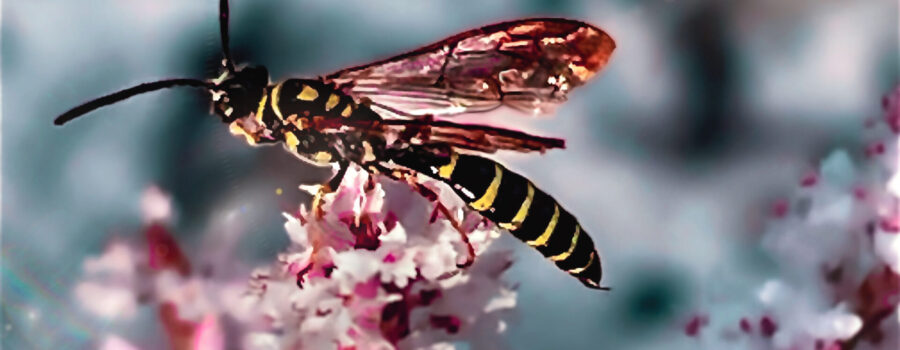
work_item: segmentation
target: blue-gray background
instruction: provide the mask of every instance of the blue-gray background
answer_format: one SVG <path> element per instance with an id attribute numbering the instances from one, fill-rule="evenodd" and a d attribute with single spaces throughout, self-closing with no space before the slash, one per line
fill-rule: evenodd
<path id="1" fill-rule="evenodd" d="M 686 316 L 708 294 L 743 296 L 766 275 L 770 265 L 757 243 L 771 201 L 786 193 L 830 148 L 856 149 L 862 120 L 879 116 L 880 97 L 898 82 L 897 1 L 882 0 L 600 1 L 504 0 L 418 1 L 236 0 L 232 2 L 232 46 L 236 60 L 267 65 L 274 80 L 295 76 L 314 76 L 398 53 L 476 26 L 527 16 L 562 16 L 585 20 L 607 30 L 619 44 L 607 69 L 590 84 L 574 92 L 552 119 L 530 123 L 527 130 L 568 138 L 568 149 L 539 156 L 500 155 L 501 160 L 527 175 L 567 206 L 589 229 L 603 255 L 610 294 L 587 290 L 508 237 L 499 244 L 516 250 L 518 260 L 508 278 L 520 284 L 520 311 L 507 336 L 514 348 L 591 348 L 666 349 L 695 347 L 682 331 Z M 305 198 L 291 189 L 297 183 L 324 179 L 325 172 L 304 167 L 277 149 L 249 148 L 210 116 L 202 93 L 184 89 L 149 94 L 106 108 L 61 129 L 51 125 L 52 117 L 88 99 L 143 81 L 175 77 L 211 77 L 218 70 L 219 49 L 216 0 L 87 0 L 83 1 L 5 0 L 2 9 L 2 345 L 9 348 L 91 348 L 94 336 L 117 331 L 140 343 L 161 344 L 149 310 L 126 324 L 102 324 L 81 312 L 68 293 L 86 256 L 98 254 L 112 235 L 139 235 L 141 191 L 154 183 L 173 193 L 177 214 L 175 229 L 191 255 L 203 250 L 198 238 L 227 212 L 239 210 L 245 237 L 234 259 L 250 262 L 268 259 L 285 245 L 280 210 Z"/>

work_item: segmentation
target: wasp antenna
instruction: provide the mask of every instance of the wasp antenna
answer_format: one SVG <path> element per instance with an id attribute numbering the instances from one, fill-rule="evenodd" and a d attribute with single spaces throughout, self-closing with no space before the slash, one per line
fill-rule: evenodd
<path id="1" fill-rule="evenodd" d="M 54 120 L 54 124 L 61 125 L 71 120 L 101 107 L 119 102 L 133 96 L 165 88 L 177 86 L 188 86 L 206 88 L 215 88 L 214 84 L 205 81 L 194 79 L 170 79 L 140 84 L 130 88 L 124 89 L 108 95 L 100 97 L 73 108 L 58 117 Z"/>
<path id="2" fill-rule="evenodd" d="M 220 35 L 222 44 L 222 48 L 225 62 L 224 63 L 228 72 L 233 73 L 236 71 L 230 54 L 229 41 L 229 9 L 228 0 L 220 0 Z"/>

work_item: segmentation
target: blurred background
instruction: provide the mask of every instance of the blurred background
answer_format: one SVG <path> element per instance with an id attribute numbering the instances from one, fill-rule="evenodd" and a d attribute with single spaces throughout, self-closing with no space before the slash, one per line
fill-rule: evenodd
<path id="1" fill-rule="evenodd" d="M 879 116 L 881 97 L 898 83 L 898 3 L 890 0 L 742 0 L 738 1 L 538 0 L 500 1 L 232 0 L 232 52 L 237 61 L 267 65 L 273 80 L 321 75 L 425 45 L 464 30 L 499 21 L 532 16 L 559 16 L 584 20 L 605 29 L 619 45 L 604 73 L 574 92 L 552 118 L 531 121 L 523 128 L 540 134 L 567 138 L 567 149 L 538 156 L 500 154 L 495 157 L 529 177 L 571 210 L 590 232 L 603 256 L 606 283 L 615 289 L 609 294 L 586 290 L 516 240 L 506 236 L 498 245 L 516 251 L 517 260 L 507 279 L 519 284 L 519 311 L 506 336 L 512 348 L 691 349 L 697 345 L 684 335 L 683 324 L 705 295 L 748 294 L 772 266 L 758 243 L 772 201 L 782 197 L 833 148 L 858 149 L 863 120 Z M 329 171 L 307 167 L 278 148 L 250 148 L 211 116 L 203 93 L 183 88 L 143 95 L 101 110 L 62 128 L 51 125 L 53 117 L 84 101 L 141 82 L 174 77 L 212 78 L 218 72 L 220 55 L 216 0 L 65 1 L 7 0 L 2 2 L 2 261 L 2 345 L 6 348 L 91 348 L 97 334 L 114 331 L 151 345 L 159 333 L 150 309 L 129 323 L 102 323 L 80 310 L 69 293 L 86 256 L 99 254 L 112 236 L 140 235 L 140 196 L 152 184 L 172 193 L 176 216 L 173 229 L 190 256 L 204 252 L 201 236 L 229 213 L 239 213 L 233 228 L 243 234 L 235 259 L 252 265 L 268 261 L 287 244 L 281 212 L 309 199 L 294 186 L 324 180 Z"/>

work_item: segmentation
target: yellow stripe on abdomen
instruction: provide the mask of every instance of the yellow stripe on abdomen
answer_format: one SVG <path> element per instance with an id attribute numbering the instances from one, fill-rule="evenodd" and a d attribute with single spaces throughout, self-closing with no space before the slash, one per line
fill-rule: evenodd
<path id="1" fill-rule="evenodd" d="M 558 222 L 560 214 L 559 206 L 554 203 L 554 213 L 546 227 L 544 231 L 539 237 L 534 240 L 528 241 L 525 243 L 533 247 L 545 246 L 550 239 Z"/>
<path id="2" fill-rule="evenodd" d="M 555 261 L 561 261 L 567 259 L 572 254 L 576 247 L 579 235 L 581 230 L 579 225 L 576 225 L 575 232 L 573 236 L 571 241 L 570 246 L 565 252 L 549 257 L 550 260 Z"/>
<path id="3" fill-rule="evenodd" d="M 535 190 L 532 184 L 529 181 L 527 184 L 527 191 L 526 198 L 522 202 L 514 217 L 508 222 L 501 222 L 497 224 L 504 229 L 510 230 L 514 230 L 520 226 L 525 219 L 527 215 L 528 211 L 533 200 Z"/>
<path id="4" fill-rule="evenodd" d="M 483 195 L 477 200 L 471 203 L 470 206 L 476 210 L 481 211 L 487 210 L 493 206 L 493 204 L 497 197 L 500 184 L 502 180 L 503 170 L 499 164 L 495 164 L 495 174 L 491 182 Z"/>
<path id="5" fill-rule="evenodd" d="M 593 251 L 589 256 L 587 263 L 583 266 L 566 270 L 571 274 L 576 275 L 581 273 L 585 271 L 593 264 L 594 258 L 595 253 Z"/>
<path id="6" fill-rule="evenodd" d="M 446 180 L 450 179 L 456 166 L 458 158 L 458 154 L 454 152 L 450 155 L 450 159 L 448 163 L 439 167 L 438 173 L 439 177 Z"/>

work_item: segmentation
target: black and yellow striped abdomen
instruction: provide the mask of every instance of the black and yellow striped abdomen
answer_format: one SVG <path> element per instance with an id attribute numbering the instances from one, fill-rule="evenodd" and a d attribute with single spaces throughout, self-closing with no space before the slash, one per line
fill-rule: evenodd
<path id="1" fill-rule="evenodd" d="M 554 199 L 522 176 L 489 159 L 470 155 L 453 153 L 445 158 L 422 152 L 399 154 L 391 159 L 398 163 L 448 183 L 471 207 L 496 224 L 506 229 L 516 237 L 536 249 L 562 269 L 578 279 L 588 287 L 598 288 L 602 274 L 599 257 L 592 240 L 575 218 Z"/>

